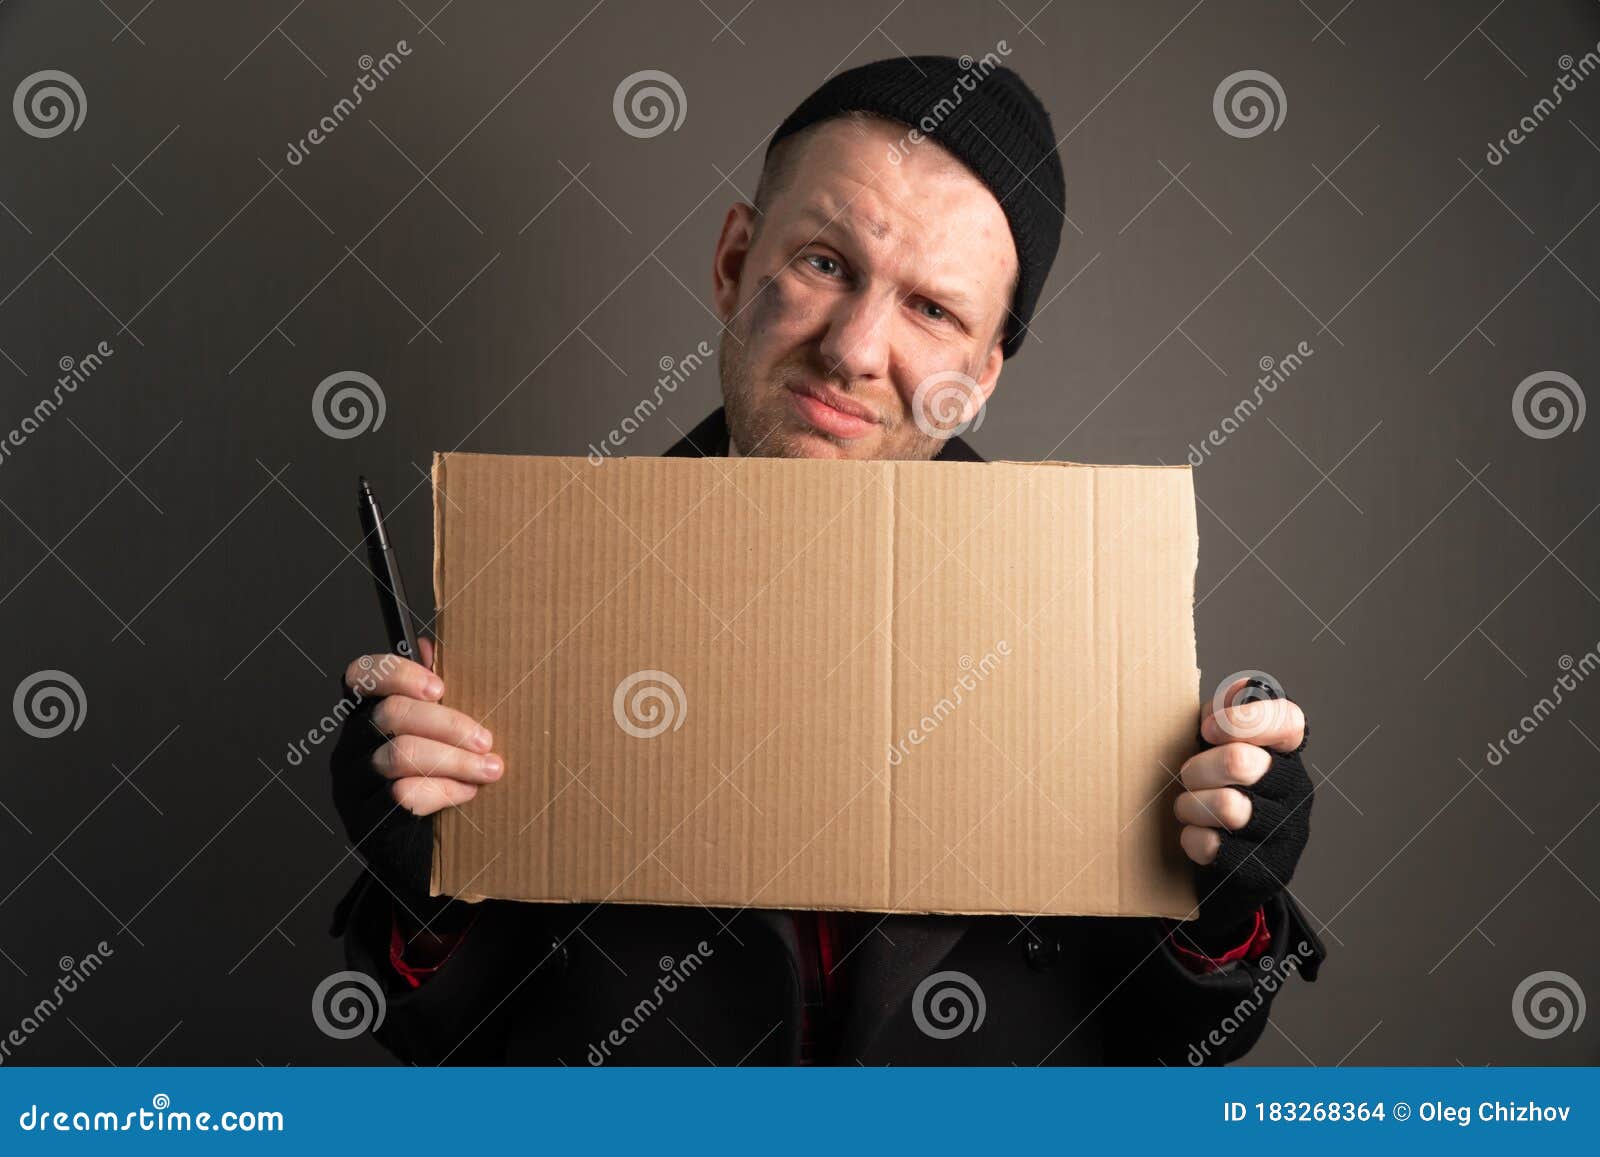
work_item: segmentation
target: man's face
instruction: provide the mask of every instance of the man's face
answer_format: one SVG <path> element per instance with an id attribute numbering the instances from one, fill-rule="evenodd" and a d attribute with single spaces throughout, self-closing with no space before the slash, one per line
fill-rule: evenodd
<path id="1" fill-rule="evenodd" d="M 1017 271 L 1016 253 L 1004 211 L 986 187 L 949 153 L 926 141 L 907 147 L 905 127 L 878 121 L 831 121 L 795 140 L 788 173 L 759 224 L 751 206 L 731 207 L 717 248 L 714 269 L 717 310 L 727 328 L 719 347 L 722 384 L 734 449 L 744 455 L 873 459 L 929 459 L 945 445 L 941 433 L 972 417 L 997 384 L 1003 356 L 998 342 Z M 941 373 L 915 404 L 919 385 Z M 903 159 L 891 164 L 891 148 L 898 145 Z"/>

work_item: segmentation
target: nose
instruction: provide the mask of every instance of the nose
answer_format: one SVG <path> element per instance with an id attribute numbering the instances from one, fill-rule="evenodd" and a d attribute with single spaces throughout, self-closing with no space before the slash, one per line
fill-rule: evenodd
<path id="1" fill-rule="evenodd" d="M 841 296 L 831 313 L 820 350 L 829 371 L 843 382 L 887 377 L 890 356 L 890 330 L 894 303 L 883 296 L 858 293 Z"/>

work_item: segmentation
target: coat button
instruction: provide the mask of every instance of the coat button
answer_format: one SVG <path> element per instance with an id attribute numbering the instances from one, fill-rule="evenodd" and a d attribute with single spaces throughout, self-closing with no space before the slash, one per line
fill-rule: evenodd
<path id="1" fill-rule="evenodd" d="M 1061 954 L 1061 947 L 1059 941 L 1054 939 L 1042 939 L 1029 933 L 1025 943 L 1025 955 L 1028 966 L 1037 971 L 1042 971 L 1052 967 L 1058 962 Z"/>

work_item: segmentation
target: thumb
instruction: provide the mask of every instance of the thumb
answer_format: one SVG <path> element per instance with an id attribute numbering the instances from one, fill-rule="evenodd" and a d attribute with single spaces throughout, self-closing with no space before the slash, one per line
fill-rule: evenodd
<path id="1" fill-rule="evenodd" d="M 434 668 L 435 648 L 434 642 L 430 637 L 422 636 L 418 638 L 418 650 L 421 663 L 430 670 Z"/>

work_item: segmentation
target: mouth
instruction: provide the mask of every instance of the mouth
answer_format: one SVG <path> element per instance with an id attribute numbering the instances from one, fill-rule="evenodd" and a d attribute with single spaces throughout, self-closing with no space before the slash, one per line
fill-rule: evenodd
<path id="1" fill-rule="evenodd" d="M 871 409 L 859 402 L 828 387 L 809 383 L 797 383 L 787 386 L 794 408 L 803 421 L 820 432 L 836 438 L 850 440 L 862 437 L 880 423 Z"/>

